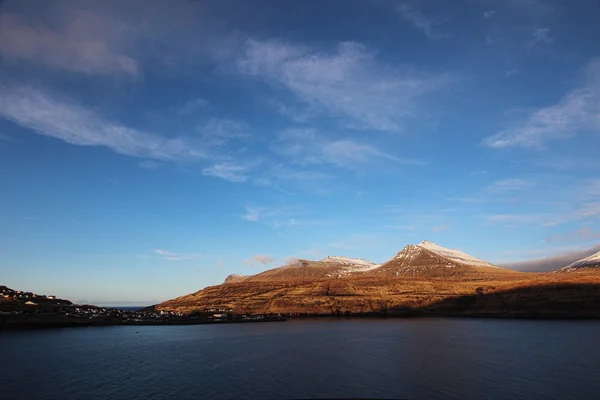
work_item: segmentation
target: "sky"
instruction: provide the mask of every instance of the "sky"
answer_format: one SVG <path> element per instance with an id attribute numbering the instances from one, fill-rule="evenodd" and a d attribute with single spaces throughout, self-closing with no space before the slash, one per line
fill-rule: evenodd
<path id="1" fill-rule="evenodd" d="M 218 284 L 229 274 L 252 274 L 284 264 L 288 258 L 320 259 L 328 255 L 344 255 L 384 263 L 407 245 L 429 240 L 499 264 L 556 257 L 597 247 L 600 239 L 600 3 L 594 0 L 418 1 L 125 1 L 121 2 L 8 0 L 0 3 L 0 280 L 9 287 L 99 304 L 151 304 Z"/>

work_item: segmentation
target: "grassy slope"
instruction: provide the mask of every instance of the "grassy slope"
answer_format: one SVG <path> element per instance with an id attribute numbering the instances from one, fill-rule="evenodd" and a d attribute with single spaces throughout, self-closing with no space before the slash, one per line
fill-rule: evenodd
<path id="1" fill-rule="evenodd" d="M 445 314 L 457 314 L 545 316 L 570 314 L 595 315 L 600 311 L 600 271 L 590 270 L 572 273 L 508 273 L 504 271 L 438 278 L 432 277 L 381 277 L 357 276 L 335 279 L 245 282 L 208 287 L 198 292 L 159 304 L 158 309 L 190 312 L 213 306 L 229 306 L 237 313 L 286 313 L 290 312 L 311 313 L 328 313 L 349 311 L 353 313 L 382 312 L 402 312 L 409 310 L 420 312 L 437 312 Z M 477 288 L 482 288 L 484 295 L 476 294 Z"/>

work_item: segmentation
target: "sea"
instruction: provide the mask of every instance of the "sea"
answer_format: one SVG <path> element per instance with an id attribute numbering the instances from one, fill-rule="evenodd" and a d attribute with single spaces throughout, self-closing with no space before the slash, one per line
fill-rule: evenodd
<path id="1" fill-rule="evenodd" d="M 600 321 L 558 321 L 540 320 L 415 318 L 411 319 L 329 319 L 221 325 L 91 327 L 0 332 L 0 397 L 4 399 L 282 399 L 365 398 L 399 399 L 600 399 Z"/>

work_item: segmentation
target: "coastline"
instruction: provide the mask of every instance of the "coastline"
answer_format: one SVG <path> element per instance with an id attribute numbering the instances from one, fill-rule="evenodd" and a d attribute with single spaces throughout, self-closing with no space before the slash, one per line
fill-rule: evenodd
<path id="1" fill-rule="evenodd" d="M 5 331 L 32 330 L 60 328 L 95 327 L 118 326 L 171 326 L 194 325 L 220 325 L 254 323 L 280 322 L 309 320 L 370 320 L 375 321 L 388 320 L 444 318 L 459 319 L 502 319 L 525 320 L 551 320 L 562 321 L 585 320 L 600 320 L 600 315 L 554 314 L 534 314 L 488 313 L 438 313 L 431 312 L 427 313 L 396 314 L 386 315 L 362 315 L 342 316 L 325 314 L 300 316 L 292 318 L 275 317 L 260 319 L 238 319 L 240 318 L 217 320 L 185 319 L 154 321 L 142 321 L 130 322 L 111 320 L 86 320 L 39 317 L 34 320 L 25 320 L 3 321 L 0 325 L 0 332 Z"/>

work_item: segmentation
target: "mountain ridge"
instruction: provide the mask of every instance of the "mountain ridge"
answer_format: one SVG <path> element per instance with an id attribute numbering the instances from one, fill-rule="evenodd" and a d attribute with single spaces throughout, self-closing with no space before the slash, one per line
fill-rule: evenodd
<path id="1" fill-rule="evenodd" d="M 564 267 L 559 269 L 558 272 L 571 272 L 586 268 L 600 268 L 600 252 L 595 253 L 589 256 L 574 262 Z"/>

